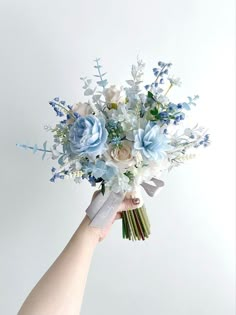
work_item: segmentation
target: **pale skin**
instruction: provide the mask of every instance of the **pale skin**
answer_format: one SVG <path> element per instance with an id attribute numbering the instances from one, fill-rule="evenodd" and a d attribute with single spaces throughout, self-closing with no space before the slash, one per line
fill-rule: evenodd
<path id="1" fill-rule="evenodd" d="M 64 249 L 55 261 L 34 287 L 19 310 L 18 315 L 79 315 L 83 299 L 84 292 L 90 265 L 94 251 L 99 242 L 100 242 L 106 237 L 115 221 L 116 220 L 121 218 L 121 212 L 127 210 L 136 208 L 140 201 L 137 197 L 134 199 L 124 199 L 118 208 L 117 211 L 105 228 L 101 229 L 89 226 L 90 220 L 88 216 L 86 215 Z M 97 195 L 98 191 L 94 193 L 92 200 Z"/>

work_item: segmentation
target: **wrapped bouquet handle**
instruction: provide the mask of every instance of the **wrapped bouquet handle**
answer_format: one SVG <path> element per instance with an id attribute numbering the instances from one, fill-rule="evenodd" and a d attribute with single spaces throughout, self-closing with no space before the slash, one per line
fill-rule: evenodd
<path id="1" fill-rule="evenodd" d="M 117 193 L 106 191 L 104 195 L 101 192 L 95 197 L 86 210 L 86 212 L 91 221 L 90 226 L 94 227 L 103 228 L 106 226 L 111 219 L 115 213 L 118 207 L 124 198 L 126 194 L 122 192 L 118 193 Z"/>
<path id="2" fill-rule="evenodd" d="M 132 192 L 125 193 L 121 192 L 117 193 L 110 191 L 106 191 L 104 195 L 100 192 L 93 200 L 86 210 L 86 212 L 89 217 L 91 221 L 90 226 L 94 227 L 103 228 L 107 225 L 113 216 L 116 212 L 118 207 L 124 198 L 132 198 L 137 197 L 141 200 L 140 207 L 135 209 L 124 211 L 122 213 L 122 233 L 124 238 L 135 240 L 143 240 L 150 235 L 150 222 L 149 222 L 145 207 L 143 203 L 140 188 L 136 187 Z M 153 177 L 150 181 L 154 184 L 152 185 L 147 182 L 143 182 L 141 185 L 149 196 L 153 197 L 164 185 L 164 182 Z"/>

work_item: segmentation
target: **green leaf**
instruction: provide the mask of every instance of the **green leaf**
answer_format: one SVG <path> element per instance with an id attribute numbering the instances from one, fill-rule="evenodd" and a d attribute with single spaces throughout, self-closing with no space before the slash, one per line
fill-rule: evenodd
<path id="1" fill-rule="evenodd" d="M 154 95 L 149 91 L 148 90 L 148 94 L 147 97 L 155 101 Z"/>
<path id="2" fill-rule="evenodd" d="M 104 180 L 101 184 L 101 191 L 104 196 L 105 193 L 105 185 Z"/>
<path id="3" fill-rule="evenodd" d="M 151 108 L 150 112 L 152 115 L 157 116 L 159 113 L 157 108 L 156 107 L 152 109 Z"/>

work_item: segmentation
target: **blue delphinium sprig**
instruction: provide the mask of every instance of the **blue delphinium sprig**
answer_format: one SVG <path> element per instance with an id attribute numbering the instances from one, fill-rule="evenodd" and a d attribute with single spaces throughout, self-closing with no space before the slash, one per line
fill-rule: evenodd
<path id="1" fill-rule="evenodd" d="M 52 167 L 51 171 L 53 175 L 50 180 L 51 182 L 55 182 L 56 179 L 64 179 L 64 175 L 58 172 L 56 172 L 56 168 L 54 167 Z"/>
<path id="2" fill-rule="evenodd" d="M 64 105 L 64 101 L 63 103 L 60 103 L 60 101 L 58 97 L 55 98 L 51 101 L 49 103 L 52 107 L 56 113 L 56 115 L 60 117 L 64 116 L 64 107 L 61 106 Z"/>
<path id="3" fill-rule="evenodd" d="M 153 73 L 155 77 L 155 80 L 150 84 L 145 85 L 145 89 L 148 91 L 152 90 L 152 93 L 156 95 L 162 92 L 161 84 L 162 86 L 165 82 L 165 80 L 168 76 L 169 72 L 169 70 L 172 65 L 171 63 L 165 63 L 161 61 L 159 61 L 157 67 L 153 68 Z"/>
<path id="4" fill-rule="evenodd" d="M 72 110 L 72 106 L 70 105 L 66 105 L 66 102 L 64 100 L 60 100 L 59 97 L 56 97 L 51 101 L 49 103 L 52 107 L 56 113 L 57 116 L 61 117 L 66 115 L 67 117 L 67 119 L 72 118 L 76 119 L 77 117 L 78 119 L 78 114 L 73 112 Z"/>

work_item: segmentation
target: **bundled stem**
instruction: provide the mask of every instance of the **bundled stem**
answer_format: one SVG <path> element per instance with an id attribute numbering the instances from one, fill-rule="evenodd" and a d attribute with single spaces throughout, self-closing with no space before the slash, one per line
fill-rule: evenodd
<path id="1" fill-rule="evenodd" d="M 149 237 L 150 233 L 150 224 L 144 204 L 142 207 L 131 210 L 125 211 L 122 212 L 122 234 L 124 239 L 128 239 L 133 241 L 138 240 L 144 240 Z"/>

